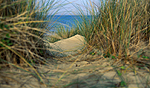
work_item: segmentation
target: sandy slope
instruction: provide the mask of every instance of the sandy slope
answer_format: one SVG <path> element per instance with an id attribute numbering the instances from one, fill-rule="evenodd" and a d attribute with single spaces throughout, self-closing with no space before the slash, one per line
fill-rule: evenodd
<path id="1" fill-rule="evenodd" d="M 99 58 L 95 61 L 91 62 L 87 61 L 73 62 L 63 62 L 59 61 L 56 63 L 51 60 L 49 61 L 51 62 L 46 65 L 36 65 L 35 68 L 36 66 L 38 72 L 41 73 L 41 77 L 42 77 L 44 82 L 46 85 L 43 84 L 39 82 L 39 80 L 33 75 L 24 71 L 22 71 L 19 69 L 14 68 L 10 70 L 6 70 L 6 69 L 0 71 L 4 74 L 0 74 L 3 75 L 7 76 L 7 78 L 0 78 L 0 88 L 107 88 L 112 87 L 112 88 L 116 86 L 120 87 L 121 85 L 121 81 L 124 80 L 129 88 L 137 88 L 137 83 L 139 86 L 139 88 L 146 88 L 150 87 L 150 77 L 149 78 L 150 73 L 146 70 L 135 67 L 136 71 L 136 74 L 130 67 L 126 70 L 119 71 L 122 73 L 122 77 L 118 75 L 116 70 L 119 70 L 119 68 L 115 68 L 111 66 L 114 62 L 118 65 L 115 66 L 117 66 L 121 65 L 121 62 L 109 61 L 109 58 Z M 35 72 L 30 68 L 24 68 L 27 69 L 33 73 Z M 80 59 L 80 56 L 77 58 L 74 59 Z M 93 57 L 88 57 L 91 58 Z"/>
<path id="2" fill-rule="evenodd" d="M 30 72 L 26 72 L 22 70 L 15 68 L 11 68 L 11 70 L 5 68 L 0 70 L 0 88 L 108 88 L 121 87 L 121 86 L 125 81 L 127 87 L 132 88 L 138 88 L 136 87 L 143 88 L 150 88 L 150 74 L 149 69 L 144 68 L 146 67 L 140 68 L 136 67 L 131 65 L 132 64 L 125 65 L 126 70 L 121 70 L 120 67 L 123 66 L 122 62 L 119 60 L 112 60 L 109 58 L 105 58 L 101 55 L 92 55 L 88 53 L 86 55 L 85 53 L 80 55 L 76 50 L 81 49 L 85 45 L 82 45 L 84 41 L 83 42 L 83 37 L 79 37 L 79 35 L 75 35 L 77 36 L 59 41 L 55 43 L 53 43 L 53 48 L 56 49 L 55 45 L 59 45 L 62 50 L 62 51 L 71 50 L 73 46 L 77 48 L 76 49 L 75 48 L 76 53 L 73 53 L 73 56 L 65 57 L 49 58 L 48 61 L 47 65 L 37 65 L 39 64 L 34 65 L 34 66 L 39 73 L 43 80 L 44 84 L 39 82 L 40 81 L 34 71 L 30 68 L 25 67 L 24 69 L 28 70 Z M 148 51 L 142 54 L 148 55 L 149 49 L 145 49 Z M 135 52 L 135 55 L 133 55 L 133 58 L 138 58 L 134 56 L 137 56 Z M 121 74 L 120 76 L 117 71 L 118 69 Z M 81 47 L 76 47 L 79 45 L 78 44 L 83 46 Z M 139 52 L 137 53 L 141 53 L 143 52 Z M 69 53 L 64 53 L 67 54 Z"/>

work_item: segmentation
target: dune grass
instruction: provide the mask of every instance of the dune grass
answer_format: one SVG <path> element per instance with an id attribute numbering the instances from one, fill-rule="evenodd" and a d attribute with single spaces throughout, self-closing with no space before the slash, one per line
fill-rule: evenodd
<path id="1" fill-rule="evenodd" d="M 46 47 L 44 44 L 44 42 L 49 42 L 43 39 L 43 38 L 45 34 L 49 32 L 49 22 L 50 24 L 52 18 L 47 17 L 50 15 L 55 15 L 59 9 L 56 8 L 61 7 L 61 5 L 57 5 L 58 1 L 54 0 L 47 1 L 41 0 L 1 0 L 0 3 L 0 66 L 1 68 L 8 67 L 16 67 L 31 73 L 31 72 L 23 68 L 23 66 L 31 67 L 34 70 L 35 74 L 40 81 L 43 82 L 41 77 L 37 71 L 34 67 L 35 63 L 40 64 L 46 64 Z M 1 76 L 3 75 L 2 73 Z"/>
<path id="2" fill-rule="evenodd" d="M 82 22 L 77 21 L 79 22 L 76 23 L 77 27 L 75 27 L 74 31 L 63 30 L 63 29 L 59 30 L 56 33 L 61 36 L 65 32 L 66 36 L 67 35 L 71 32 L 75 32 L 70 34 L 79 34 L 85 37 L 90 47 L 91 45 L 92 47 L 100 50 L 105 58 L 108 57 L 113 60 L 114 60 L 114 64 L 119 61 L 121 61 L 121 66 L 124 67 L 125 65 L 129 65 L 131 67 L 139 66 L 140 62 L 141 63 L 149 69 L 150 68 L 150 64 L 149 63 L 150 57 L 144 56 L 141 51 L 145 49 L 149 50 L 150 48 L 150 0 L 99 0 L 99 3 L 101 3 L 101 5 L 90 1 L 91 2 L 86 2 L 87 6 L 88 7 L 85 6 L 87 14 L 85 14 L 85 10 L 76 5 L 74 5 L 78 10 L 78 14 L 81 16 Z M 88 17 L 89 14 L 92 17 Z M 65 31 L 63 32 L 60 31 Z"/>
<path id="3" fill-rule="evenodd" d="M 97 49 L 101 49 L 105 51 L 104 52 L 105 56 L 113 55 L 113 56 L 118 58 L 119 59 L 124 58 L 124 60 L 127 60 L 132 56 L 130 52 L 132 46 L 133 49 L 133 44 L 134 45 L 138 45 L 141 41 L 147 44 L 147 46 L 149 46 L 150 26 L 149 28 L 150 14 L 149 10 L 150 4 L 149 6 L 150 1 L 148 0 L 130 0 L 132 1 L 124 0 L 104 0 L 106 1 L 101 0 L 98 2 L 102 4 L 100 5 L 96 3 L 89 2 L 85 3 L 89 5 L 85 6 L 86 10 L 87 10 L 88 14 L 85 14 L 85 11 L 78 6 L 74 6 L 78 9 L 78 13 L 83 21 L 84 22 L 76 22 L 77 27 L 76 27 L 70 31 L 61 29 L 56 32 L 57 34 L 61 36 L 65 33 L 66 35 L 67 36 L 63 38 L 69 37 L 71 37 L 67 35 L 72 34 L 70 35 L 79 34 L 83 36 L 84 36 L 89 44 L 90 45 L 97 48 Z M 137 50 L 140 50 L 145 47 L 140 47 L 142 48 Z M 88 17 L 89 14 L 92 17 Z"/>

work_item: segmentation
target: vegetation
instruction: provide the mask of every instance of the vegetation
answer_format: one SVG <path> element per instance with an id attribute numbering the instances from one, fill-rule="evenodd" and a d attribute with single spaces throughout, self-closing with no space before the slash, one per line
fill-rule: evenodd
<path id="1" fill-rule="evenodd" d="M 72 35 L 79 34 L 85 37 L 89 45 L 96 48 L 104 51 L 104 56 L 111 55 L 118 58 L 118 59 L 122 59 L 126 61 L 130 60 L 131 56 L 132 56 L 130 52 L 132 45 L 137 45 L 134 47 L 137 51 L 136 46 L 139 46 L 140 42 L 143 42 L 147 44 L 147 48 L 149 46 L 150 26 L 150 13 L 149 9 L 150 5 L 149 6 L 150 1 L 148 0 L 129 0 L 131 1 L 125 0 L 104 0 L 106 1 L 101 0 L 101 6 L 99 6 L 95 3 L 89 2 L 91 3 L 86 3 L 88 4 L 87 10 L 88 14 L 84 16 L 84 10 L 83 10 L 79 7 L 75 7 L 79 10 L 78 14 L 80 14 L 83 21 L 84 22 L 77 22 L 77 27 L 73 29 L 72 28 L 69 32 L 63 29 L 59 30 L 56 33 L 61 36 L 66 32 L 65 34 L 70 33 L 70 31 Z M 138 50 L 144 49 L 144 47 L 142 47 Z M 87 15 L 91 15 L 90 19 Z M 92 11 L 91 9 L 89 10 L 88 8 L 92 8 Z M 61 33 L 61 30 L 65 31 Z"/>
<path id="2" fill-rule="evenodd" d="M 91 47 L 94 48 L 98 49 L 102 52 L 104 57 L 106 58 L 106 57 L 110 58 L 114 60 L 114 64 L 116 61 L 121 61 L 121 66 L 129 65 L 134 67 L 135 66 L 139 67 L 141 63 L 145 66 L 149 69 L 150 67 L 149 63 L 150 57 L 148 57 L 138 53 L 145 49 L 149 50 L 150 42 L 150 0 L 100 0 L 101 5 L 99 7 L 99 4 L 93 2 L 85 3 L 89 5 L 86 6 L 88 14 L 85 15 L 84 11 L 85 10 L 79 7 L 81 6 L 74 6 L 79 10 L 78 14 L 80 14 L 83 21 L 84 22 L 79 22 L 79 21 L 75 24 L 78 26 L 74 28 L 69 31 L 69 32 L 62 29 L 60 29 L 66 32 L 65 34 L 72 32 L 71 34 L 73 35 L 75 34 L 79 34 L 85 37 L 89 45 L 89 53 L 93 55 L 94 55 L 93 50 L 91 53 Z M 62 35 L 59 29 L 57 33 L 57 34 L 61 36 Z M 121 85 L 126 85 L 123 79 Z M 90 19 L 87 15 L 91 15 Z M 87 8 L 91 8 L 90 10 Z"/>
<path id="3" fill-rule="evenodd" d="M 85 37 L 88 43 L 89 50 L 94 47 L 102 52 L 104 58 L 108 57 L 115 61 L 121 60 L 123 65 L 120 69 L 125 69 L 124 65 L 127 64 L 134 65 L 140 63 L 144 64 L 149 70 L 150 67 L 148 61 L 150 60 L 150 57 L 138 55 L 139 58 L 134 58 L 133 55 L 141 50 L 145 49 L 150 47 L 150 0 L 104 0 L 106 1 L 100 0 L 101 5 L 99 6 L 98 4 L 90 2 L 88 6 L 87 9 L 88 14 L 84 15 L 84 11 L 80 7 L 76 6 L 83 21 L 83 22 L 76 21 L 77 26 L 70 29 L 67 29 L 62 26 L 58 26 L 56 34 L 60 36 L 62 39 L 70 37 L 76 34 L 79 34 Z M 46 51 L 47 49 L 44 43 L 54 42 L 60 39 L 52 38 L 48 41 L 43 38 L 48 33 L 51 28 L 49 26 L 49 22 L 51 22 L 52 17 L 49 17 L 49 15 L 55 15 L 58 10 L 53 11 L 53 8 L 59 8 L 57 5 L 57 1 L 51 0 L 44 2 L 44 0 L 40 0 L 40 2 L 33 0 L 1 0 L 0 3 L 0 71 L 2 67 L 16 67 L 26 71 L 35 75 L 42 83 L 43 81 L 41 75 L 37 71 L 34 66 L 36 62 L 36 64 L 46 64 L 47 60 L 44 58 L 48 58 Z M 31 67 L 34 71 L 33 73 L 23 68 L 23 66 L 27 66 Z M 121 82 L 121 86 L 127 86 L 123 79 Z M 97 52 L 91 51 L 90 54 L 94 56 Z M 119 76 L 123 75 L 117 70 Z M 142 63 L 145 59 L 147 62 Z M 91 15 L 90 19 L 87 15 Z M 132 54 L 131 50 L 135 51 Z M 89 11 L 89 5 L 91 9 Z M 0 76 L 4 76 L 2 73 Z M 49 20 L 46 19 L 49 18 Z M 61 6 L 63 5 L 58 5 Z"/>
<path id="4" fill-rule="evenodd" d="M 40 1 L 34 0 L 1 0 L 0 3 L 0 65 L 1 63 L 0 67 L 7 67 L 7 66 L 11 67 L 13 66 L 18 67 L 23 69 L 22 66 L 28 66 L 32 68 L 35 72 L 39 79 L 42 80 L 39 74 L 35 69 L 33 66 L 34 66 L 34 62 L 35 63 L 45 64 L 46 62 L 45 58 L 47 57 L 46 52 L 46 48 L 44 44 L 44 42 L 49 42 L 43 39 L 44 35 L 44 34 L 48 33 L 49 29 L 48 25 L 51 20 L 51 18 L 47 19 L 48 16 L 56 14 L 57 10 L 52 9 L 58 7 L 56 4 L 58 3 L 53 0 L 48 1 L 46 2 L 43 0 L 38 0 Z M 51 14 L 50 12 L 51 10 Z"/>

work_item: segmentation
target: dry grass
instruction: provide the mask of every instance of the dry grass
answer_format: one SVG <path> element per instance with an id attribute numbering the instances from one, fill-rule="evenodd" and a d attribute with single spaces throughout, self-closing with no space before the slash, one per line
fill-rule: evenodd
<path id="1" fill-rule="evenodd" d="M 144 67 L 149 73 L 150 63 L 150 57 L 145 55 L 144 53 L 146 52 L 148 53 L 150 49 L 150 10 L 149 12 L 150 4 L 150 0 L 104 0 L 106 1 L 100 0 L 101 5 L 100 7 L 99 4 L 89 1 L 91 2 L 85 4 L 88 4 L 86 8 L 88 13 L 90 14 L 86 14 L 92 16 L 90 18 L 84 14 L 84 10 L 79 6 L 75 6 L 78 10 L 83 22 L 78 22 L 74 32 L 74 34 L 79 34 L 85 37 L 89 45 L 89 50 L 86 51 L 91 52 L 92 52 L 93 48 L 100 50 L 105 58 L 108 57 L 112 60 L 114 60 L 113 64 L 118 66 L 119 67 L 127 65 L 132 68 L 137 66 L 141 68 Z M 91 9 L 89 11 L 89 8 L 93 8 Z M 116 63 L 122 63 L 120 64 L 116 65 L 118 64 Z M 62 35 L 60 34 L 58 33 L 58 35 Z M 93 53 L 96 54 L 96 52 Z"/>
<path id="2" fill-rule="evenodd" d="M 51 22 L 50 21 L 50 19 L 46 21 L 45 21 L 46 17 L 50 15 L 49 12 L 55 6 L 56 2 L 54 2 L 54 0 L 46 2 L 40 0 L 40 2 L 33 0 L 23 0 L 25 1 L 19 0 L 1 0 L 0 3 L 1 4 L 0 9 L 0 66 L 1 68 L 6 67 L 15 67 L 20 68 L 25 71 L 30 72 L 24 68 L 24 66 L 31 67 L 37 76 L 37 77 L 41 82 L 42 80 L 42 78 L 34 67 L 35 63 L 38 64 L 46 64 L 46 59 L 45 59 L 47 56 L 46 51 L 46 47 L 44 44 L 44 42 L 49 42 L 43 39 L 44 35 L 44 34 L 48 33 L 47 30 L 49 31 L 51 29 L 47 29 L 48 27 L 48 23 L 45 22 Z M 56 10 L 51 13 L 55 14 L 57 11 L 58 10 Z"/>
<path id="3" fill-rule="evenodd" d="M 131 47 L 133 48 L 133 45 L 135 45 L 134 47 L 135 49 L 138 45 L 139 47 L 138 51 L 139 50 L 140 50 L 147 47 L 148 49 L 149 45 L 150 27 L 149 23 L 150 19 L 149 14 L 150 16 L 149 7 L 149 0 L 139 0 L 141 1 L 134 0 L 130 1 L 126 0 L 118 0 L 120 1 L 114 0 L 107 0 L 104 2 L 101 0 L 101 6 L 99 6 L 95 3 L 90 2 L 88 6 L 89 6 L 93 9 L 89 11 L 92 16 L 91 18 L 87 18 L 89 17 L 83 15 L 84 13 L 85 12 L 81 9 L 79 9 L 79 13 L 81 14 L 81 18 L 83 19 L 83 22 L 79 23 L 81 22 L 77 23 L 77 27 L 78 26 L 76 29 L 78 34 L 84 35 L 86 39 L 90 45 L 97 48 L 97 49 L 101 49 L 104 50 L 105 54 L 104 56 L 111 55 L 116 57 L 119 59 L 129 60 L 129 57 L 130 59 L 132 55 L 130 55 Z M 139 44 L 141 43 L 139 42 L 144 42 L 146 45 L 142 47 L 140 47 Z M 93 14 L 97 14 L 98 15 L 93 15 Z M 98 12 L 97 10 L 98 8 Z"/>
<path id="4" fill-rule="evenodd" d="M 58 27 L 61 28 L 57 30 L 56 34 L 62 37 L 63 38 L 67 38 L 73 35 L 78 34 L 79 34 L 85 37 L 90 46 L 91 46 L 100 50 L 104 51 L 104 57 L 112 56 L 116 58 L 121 59 L 127 64 L 129 60 L 133 60 L 131 58 L 134 54 L 130 51 L 136 51 L 135 53 L 139 52 L 139 50 L 148 49 L 149 45 L 150 27 L 150 18 L 150 14 L 149 10 L 150 4 L 149 6 L 150 1 L 148 0 L 134 0 L 130 1 L 126 0 L 118 0 L 120 1 L 114 0 L 105 0 L 107 1 L 100 0 L 101 6 L 97 5 L 97 3 L 88 2 L 85 4 L 88 4 L 86 8 L 87 12 L 89 12 L 86 16 L 84 13 L 85 11 L 79 6 L 73 5 L 79 10 L 78 14 L 80 14 L 83 21 L 84 22 L 78 22 L 76 23 L 77 27 L 76 28 L 69 31 L 62 27 Z M 144 46 L 140 47 L 141 45 L 138 44 L 144 44 Z M 56 40 L 52 40 L 53 42 L 58 39 L 54 39 Z M 92 17 L 88 17 L 89 14 Z M 136 55 L 139 56 L 141 55 Z"/>

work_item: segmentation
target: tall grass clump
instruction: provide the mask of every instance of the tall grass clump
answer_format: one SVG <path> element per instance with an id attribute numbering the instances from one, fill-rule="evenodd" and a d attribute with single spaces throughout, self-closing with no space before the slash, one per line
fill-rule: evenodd
<path id="1" fill-rule="evenodd" d="M 5 66 L 18 65 L 16 64 L 22 65 L 26 65 L 32 66 L 29 64 L 34 62 L 37 63 L 43 63 L 45 62 L 44 58 L 46 57 L 46 47 L 44 43 L 44 42 L 48 42 L 47 41 L 43 39 L 44 35 L 51 29 L 48 29 L 48 23 L 51 22 L 51 17 L 49 20 L 48 16 L 57 14 L 57 10 L 54 10 L 54 8 L 58 8 L 57 3 L 57 1 L 53 0 L 46 1 L 42 0 L 1 0 L 0 3 L 0 62 L 1 66 Z"/>
<path id="2" fill-rule="evenodd" d="M 47 49 L 44 43 L 49 43 L 48 41 L 44 40 L 44 36 L 49 32 L 49 24 L 53 22 L 51 22 L 52 17 L 48 17 L 51 15 L 55 15 L 59 9 L 57 9 L 59 5 L 58 5 L 56 0 L 51 0 L 47 1 L 43 0 L 1 0 L 0 3 L 0 71 L 2 68 L 9 67 L 16 67 L 22 70 L 30 73 L 37 77 L 40 81 L 41 83 L 42 81 L 43 83 L 42 78 L 35 68 L 34 67 L 35 63 L 40 64 L 46 64 L 46 59 L 47 55 L 46 53 Z M 1 70 L 0 77 L 4 78 L 3 80 L 7 80 L 5 78 L 9 78 Z M 24 68 L 24 66 L 27 67 L 31 67 L 31 69 L 35 72 L 30 72 L 30 71 Z"/>
<path id="3" fill-rule="evenodd" d="M 86 15 L 84 14 L 84 10 L 80 8 L 79 11 L 79 15 L 80 13 L 82 20 L 83 18 L 83 22 L 78 22 L 77 25 L 76 29 L 77 29 L 79 34 L 84 35 L 87 40 L 89 44 L 90 45 L 104 51 L 104 56 L 108 56 L 112 55 L 118 58 L 126 61 L 130 59 L 133 54 L 131 54 L 130 50 L 134 48 L 136 52 L 137 52 L 145 47 L 140 47 L 141 42 L 144 42 L 148 48 L 150 33 L 150 10 L 149 12 L 150 6 L 150 0 L 100 0 L 98 4 L 90 1 L 88 5 L 88 7 L 85 7 L 87 11 L 88 14 Z M 88 15 L 92 16 L 90 18 L 88 17 L 87 19 L 87 15 Z M 138 49 L 136 48 L 139 47 Z"/>

